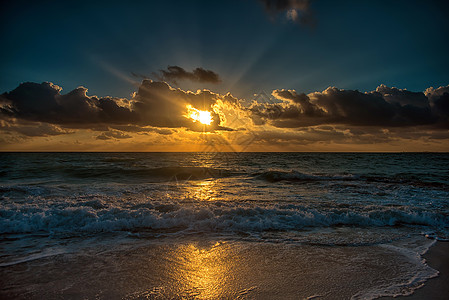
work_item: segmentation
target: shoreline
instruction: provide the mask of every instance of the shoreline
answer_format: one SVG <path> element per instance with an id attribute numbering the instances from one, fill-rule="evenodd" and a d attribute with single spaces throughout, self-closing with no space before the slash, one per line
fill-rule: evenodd
<path id="1" fill-rule="evenodd" d="M 194 239 L 163 241 L 161 243 L 144 241 L 140 245 L 131 240 L 115 243 L 111 241 L 103 243 L 86 245 L 81 237 L 80 243 L 88 247 L 71 247 L 76 250 L 12 265 L 0 269 L 3 288 L 0 292 L 0 298 L 28 299 L 69 298 L 136 299 L 147 298 L 258 299 L 349 299 L 354 296 L 359 295 L 354 299 L 371 299 L 369 291 L 373 282 L 381 286 L 400 283 L 408 278 L 402 276 L 408 269 L 408 257 L 391 248 L 374 245 L 361 248 L 342 246 L 331 247 L 280 243 L 262 243 L 247 241 L 224 241 L 199 237 Z"/>
<path id="2" fill-rule="evenodd" d="M 379 299 L 393 299 L 416 300 L 420 300 L 431 299 L 435 300 L 442 299 L 440 300 L 448 299 L 449 291 L 449 242 L 445 242 L 437 241 L 428 251 L 423 257 L 428 265 L 439 272 L 438 276 L 430 279 L 424 283 L 424 286 L 414 291 L 413 294 L 407 296 L 389 297 L 382 297 Z"/>

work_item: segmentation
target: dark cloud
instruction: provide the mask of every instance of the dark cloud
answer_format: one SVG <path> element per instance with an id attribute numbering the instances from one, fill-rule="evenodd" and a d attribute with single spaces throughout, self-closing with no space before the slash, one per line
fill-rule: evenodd
<path id="1" fill-rule="evenodd" d="M 429 100 L 424 93 L 420 92 L 412 92 L 404 89 L 400 89 L 393 87 L 388 87 L 383 84 L 376 88 L 376 92 L 382 95 L 385 100 L 390 103 L 396 103 L 402 106 L 410 105 L 422 108 L 430 108 L 429 104 Z"/>
<path id="2" fill-rule="evenodd" d="M 430 102 L 432 110 L 438 117 L 442 122 L 443 127 L 449 128 L 449 85 L 444 87 L 440 87 L 436 89 L 432 88 L 427 89 L 425 93 Z"/>
<path id="3" fill-rule="evenodd" d="M 250 108 L 255 123 L 262 123 L 269 122 L 277 127 L 291 128 L 325 124 L 342 124 L 358 126 L 403 127 L 430 125 L 447 127 L 449 114 L 448 104 L 449 100 L 449 93 L 443 87 L 436 90 L 428 90 L 425 94 L 421 92 L 412 92 L 395 88 L 391 88 L 381 85 L 374 92 L 364 93 L 354 90 L 344 90 L 331 87 L 322 92 L 317 92 L 307 95 L 285 90 L 275 90 L 272 95 L 277 99 L 282 100 L 282 103 L 254 103 Z"/>
<path id="4" fill-rule="evenodd" d="M 275 98 L 292 103 L 291 107 L 295 107 L 298 113 L 307 117 L 321 117 L 325 115 L 325 111 L 319 107 L 315 105 L 310 102 L 310 98 L 304 93 L 298 94 L 294 91 L 280 90 L 275 90 L 272 94 Z M 293 117 L 296 117 L 296 114 L 292 115 L 290 111 L 290 115 Z M 286 116 L 289 116 L 288 112 Z M 289 109 L 292 110 L 292 108 Z"/>
<path id="5" fill-rule="evenodd" d="M 314 25 L 315 21 L 312 13 L 310 7 L 311 0 L 259 0 L 263 3 L 266 10 L 272 18 L 277 16 L 279 14 L 284 14 L 285 18 L 290 21 L 302 24 L 309 25 Z"/>
<path id="6" fill-rule="evenodd" d="M 89 124 L 113 122 L 117 124 L 136 122 L 137 117 L 135 113 L 128 108 L 118 105 L 122 100 L 118 98 L 100 98 L 87 96 L 87 89 L 83 87 L 79 87 L 64 95 L 60 94 L 62 88 L 51 83 L 45 82 L 40 84 L 29 82 L 21 84 L 11 92 L 2 94 L 1 97 L 4 103 L 0 108 L 0 113 L 6 116 L 32 121 L 44 122 L 63 125 L 78 124 Z"/>
<path id="7" fill-rule="evenodd" d="M 196 68 L 191 72 L 187 71 L 181 67 L 177 66 L 168 66 L 166 70 L 160 70 L 159 73 L 154 73 L 154 75 L 158 80 L 170 82 L 175 84 L 179 81 L 187 80 L 196 82 L 205 83 L 210 83 L 217 84 L 221 82 L 221 80 L 218 74 L 210 70 L 206 70 L 202 68 Z"/>
<path id="8" fill-rule="evenodd" d="M 411 104 L 406 104 L 402 105 L 397 102 L 390 102 L 380 93 L 376 92 L 364 93 L 352 90 L 341 90 L 333 87 L 327 89 L 321 93 L 314 93 L 311 97 L 313 96 L 315 105 L 321 107 L 327 112 L 327 116 L 332 121 L 336 123 L 342 123 L 354 125 L 371 126 L 409 126 L 430 124 L 436 121 L 431 113 L 429 107 L 418 107 Z M 408 91 L 405 92 L 403 97 L 407 97 Z M 395 97 L 400 98 L 399 94 Z"/>
<path id="9" fill-rule="evenodd" d="M 144 80 L 134 98 L 135 101 L 133 107 L 145 124 L 157 127 L 166 127 L 170 128 L 183 127 L 200 131 L 204 130 L 225 129 L 220 127 L 220 117 L 217 113 L 213 112 L 212 106 L 220 99 L 225 100 L 225 98 L 220 95 L 207 90 L 200 91 L 196 93 L 171 88 L 166 82 L 157 82 L 149 80 Z M 185 106 L 190 105 L 199 110 L 205 110 L 210 111 L 213 119 L 213 123 L 205 128 L 202 124 L 196 123 L 186 117 L 187 112 Z"/>
<path id="10" fill-rule="evenodd" d="M 74 131 L 69 129 L 63 128 L 59 126 L 47 123 L 34 122 L 14 120 L 0 120 L 0 128 L 3 132 L 14 133 L 18 133 L 24 136 L 29 137 L 40 137 L 61 135 L 65 134 L 74 133 Z"/>
<path id="11" fill-rule="evenodd" d="M 16 119 L 35 122 L 52 124 L 69 128 L 85 128 L 102 131 L 108 131 L 111 126 L 121 127 L 124 131 L 139 131 L 136 129 L 150 126 L 172 128 L 184 127 L 193 130 L 229 130 L 221 126 L 221 116 L 213 111 L 213 106 L 218 100 L 238 106 L 238 100 L 230 95 L 221 95 L 205 90 L 194 93 L 172 88 L 166 82 L 156 82 L 149 80 L 144 80 L 132 99 L 127 99 L 107 97 L 99 98 L 95 96 L 87 96 L 87 88 L 81 87 L 77 88 L 66 94 L 61 94 L 62 87 L 47 82 L 39 84 L 29 82 L 20 84 L 17 88 L 10 92 L 0 95 L 0 120 L 11 120 Z M 212 124 L 207 126 L 197 123 L 186 117 L 187 111 L 187 105 L 191 105 L 194 109 L 210 111 L 213 119 Z M 173 130 L 157 130 L 152 131 L 162 134 L 171 134 Z M 110 137 L 106 135 L 100 138 Z M 149 131 L 148 128 L 142 130 Z"/>
<path id="12" fill-rule="evenodd" d="M 106 131 L 108 132 L 104 132 L 96 137 L 96 139 L 102 140 L 119 139 L 124 139 L 131 138 L 131 136 L 122 132 L 118 131 Z"/>

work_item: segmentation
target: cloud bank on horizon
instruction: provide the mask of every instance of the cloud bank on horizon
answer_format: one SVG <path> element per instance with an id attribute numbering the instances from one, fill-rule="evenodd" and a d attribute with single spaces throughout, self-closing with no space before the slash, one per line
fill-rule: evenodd
<path id="1" fill-rule="evenodd" d="M 440 151 L 447 148 L 449 137 L 449 85 L 437 88 L 429 88 L 422 92 L 416 92 L 380 85 L 375 91 L 365 92 L 330 87 L 321 92 L 299 93 L 294 90 L 277 89 L 272 92 L 271 97 L 261 101 L 253 100 L 249 106 L 244 99 L 238 99 L 231 94 L 220 94 L 207 90 L 193 92 L 171 87 L 167 82 L 144 79 L 131 99 L 121 98 L 88 96 L 86 87 L 79 87 L 65 94 L 61 94 L 62 88 L 50 82 L 38 83 L 26 82 L 0 96 L 0 127 L 3 149 L 14 149 L 41 138 L 66 137 L 65 143 L 75 146 L 89 141 L 90 146 L 107 141 L 126 142 L 130 149 L 138 150 L 144 140 L 150 145 L 157 143 L 171 145 L 177 149 L 192 142 L 198 144 L 213 144 L 216 150 L 226 150 L 219 146 L 245 144 L 252 150 L 281 150 L 286 147 L 291 151 L 297 146 L 307 146 L 310 150 L 321 149 L 317 145 L 332 145 L 337 149 L 348 149 L 347 145 L 404 144 L 411 142 L 432 145 L 440 144 Z M 188 106 L 201 110 L 211 111 L 212 125 L 205 126 L 188 118 Z M 210 137 L 202 141 L 197 137 L 208 132 Z"/>

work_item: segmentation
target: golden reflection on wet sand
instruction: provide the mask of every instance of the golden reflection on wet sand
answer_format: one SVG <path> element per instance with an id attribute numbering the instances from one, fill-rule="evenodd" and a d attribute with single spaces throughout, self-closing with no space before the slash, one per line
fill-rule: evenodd
<path id="1" fill-rule="evenodd" d="M 376 246 L 354 247 L 322 247 L 276 243 L 262 243 L 226 241 L 211 241 L 197 236 L 194 241 L 180 241 L 172 243 L 151 243 L 143 247 L 128 249 L 124 244 L 120 251 L 104 251 L 100 254 L 94 253 L 65 254 L 47 259 L 28 262 L 2 269 L 2 284 L 9 284 L 8 289 L 0 298 L 63 299 L 221 299 L 302 299 L 321 297 L 325 299 L 347 299 L 362 291 L 405 282 L 410 279 L 408 270 L 415 263 L 392 248 Z"/>
<path id="2" fill-rule="evenodd" d="M 176 289 L 179 291 L 177 296 L 199 299 L 217 299 L 230 294 L 225 289 L 232 287 L 233 276 L 236 268 L 235 264 L 237 257 L 230 257 L 231 249 L 226 243 L 216 242 L 214 245 L 203 247 L 194 244 L 180 245 L 172 254 L 178 264 L 173 264 L 173 269 L 169 271 L 177 285 Z"/>

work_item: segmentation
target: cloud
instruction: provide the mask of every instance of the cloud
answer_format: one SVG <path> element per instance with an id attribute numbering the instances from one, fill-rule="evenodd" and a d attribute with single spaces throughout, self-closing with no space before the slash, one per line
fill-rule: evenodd
<path id="1" fill-rule="evenodd" d="M 180 89 L 171 88 L 167 83 L 148 80 L 144 80 L 134 98 L 133 108 L 136 113 L 138 113 L 143 124 L 158 127 L 165 127 L 172 128 L 183 127 L 199 131 L 224 130 L 228 129 L 221 126 L 221 120 L 220 115 L 213 109 L 218 102 L 226 102 L 236 106 L 240 105 L 237 99 L 226 95 L 222 95 L 214 93 L 208 90 L 202 90 L 195 92 L 187 92 Z M 213 120 L 210 126 L 205 127 L 201 124 L 197 123 L 186 117 L 187 112 L 186 107 L 189 105 L 199 110 L 206 110 L 210 112 Z"/>
<path id="2" fill-rule="evenodd" d="M 248 106 L 242 106 L 244 102 L 229 94 L 219 94 L 208 90 L 188 91 L 172 87 L 166 82 L 143 80 L 138 89 L 130 99 L 121 98 L 89 96 L 87 88 L 79 87 L 63 95 L 62 88 L 52 83 L 23 83 L 15 89 L 0 96 L 0 124 L 1 140 L 6 145 L 33 144 L 34 138 L 44 137 L 57 143 L 66 143 L 70 140 L 87 139 L 93 145 L 107 140 L 127 146 L 123 149 L 135 149 L 131 145 L 142 143 L 161 146 L 198 145 L 206 144 L 216 149 L 249 149 L 256 150 L 260 147 L 279 147 L 270 149 L 278 151 L 284 148 L 295 152 L 294 144 L 299 147 L 313 145 L 316 149 L 329 150 L 330 144 L 349 145 L 371 145 L 372 149 L 382 150 L 379 145 L 397 145 L 392 149 L 400 150 L 405 141 L 427 145 L 425 149 L 444 149 L 448 139 L 449 117 L 449 87 L 429 88 L 424 92 L 415 92 L 381 85 L 373 91 L 365 92 L 329 87 L 323 91 L 306 94 L 290 90 L 279 89 L 272 92 L 273 102 L 253 102 Z M 214 122 L 209 126 L 205 126 L 187 117 L 189 105 L 197 109 L 210 111 Z M 201 140 L 197 132 L 209 131 Z M 73 138 L 62 138 L 71 133 Z"/>
<path id="3" fill-rule="evenodd" d="M 15 119 L 11 120 L 0 120 L 0 130 L 10 133 L 18 133 L 27 137 L 41 137 L 61 135 L 67 134 L 74 133 L 74 131 L 69 129 L 65 129 L 53 124 L 36 122 L 22 121 Z"/>
<path id="4" fill-rule="evenodd" d="M 382 95 L 383 98 L 389 103 L 396 103 L 402 106 L 411 105 L 416 107 L 425 108 L 429 108 L 429 100 L 424 93 L 420 92 L 412 92 L 404 89 L 400 89 L 393 87 L 388 87 L 382 84 L 376 88 L 376 92 Z"/>
<path id="5" fill-rule="evenodd" d="M 87 89 L 83 87 L 79 87 L 64 95 L 60 94 L 62 88 L 52 83 L 46 82 L 39 84 L 37 83 L 27 82 L 21 84 L 11 92 L 2 94 L 3 104 L 0 108 L 0 112 L 2 115 L 31 121 L 44 122 L 63 125 L 76 124 L 89 124 L 113 122 L 119 124 L 136 122 L 137 115 L 130 110 L 128 100 L 124 99 L 106 97 L 104 98 L 91 97 L 87 96 Z"/>
<path id="6" fill-rule="evenodd" d="M 444 127 L 448 128 L 449 126 L 449 84 L 448 86 L 442 87 L 435 89 L 432 87 L 428 88 L 425 92 L 426 97 L 429 99 L 432 110 L 437 117 L 443 122 L 441 122 Z"/>
<path id="7" fill-rule="evenodd" d="M 430 125 L 436 127 L 447 126 L 449 115 L 448 105 L 449 101 L 449 95 L 443 87 L 436 90 L 427 90 L 426 94 L 421 92 L 413 92 L 381 85 L 374 91 L 365 93 L 354 90 L 346 90 L 330 87 L 322 92 L 316 92 L 308 94 L 298 94 L 293 90 L 275 90 L 272 94 L 281 103 L 254 103 L 249 109 L 252 113 L 254 122 L 260 124 L 269 123 L 276 127 L 292 128 L 325 124 L 342 124 L 356 126 L 403 127 Z"/>
<path id="8" fill-rule="evenodd" d="M 259 0 L 263 3 L 266 10 L 271 16 L 273 18 L 280 14 L 284 14 L 287 21 L 298 23 L 305 25 L 314 25 L 314 20 L 313 15 L 310 9 L 311 0 Z"/>
<path id="9" fill-rule="evenodd" d="M 167 83 L 148 80 L 143 80 L 138 90 L 131 99 L 89 96 L 87 94 L 88 90 L 83 87 L 79 87 L 66 94 L 61 94 L 62 88 L 52 83 L 46 82 L 40 84 L 30 82 L 22 83 L 15 90 L 0 95 L 0 118 L 6 121 L 15 119 L 41 123 L 47 123 L 74 129 L 79 128 L 106 131 L 112 126 L 120 126 L 125 131 L 135 131 L 139 128 L 150 126 L 154 127 L 177 128 L 183 127 L 198 131 L 230 130 L 221 125 L 222 121 L 216 107 L 220 103 L 226 103 L 232 106 L 239 106 L 238 100 L 230 95 L 220 95 L 207 90 L 188 92 L 170 87 Z M 199 110 L 209 110 L 214 120 L 210 126 L 205 127 L 186 117 L 188 104 Z M 171 130 L 159 130 L 159 134 L 171 134 Z"/>
<path id="10" fill-rule="evenodd" d="M 104 132 L 96 137 L 96 139 L 102 140 L 117 139 L 124 139 L 131 138 L 131 136 L 122 132 L 116 131 L 106 131 L 108 132 Z"/>
<path id="11" fill-rule="evenodd" d="M 144 126 L 130 125 L 110 125 L 109 128 L 115 129 L 121 131 L 137 133 L 142 133 L 155 132 L 159 134 L 165 135 L 169 135 L 173 134 L 176 130 L 165 128 L 161 128 Z"/>
<path id="12" fill-rule="evenodd" d="M 195 82 L 206 83 L 210 83 L 217 84 L 221 82 L 221 80 L 218 74 L 212 71 L 201 68 L 196 68 L 191 72 L 187 71 L 181 67 L 177 66 L 168 66 L 166 70 L 160 70 L 159 73 L 154 73 L 154 75 L 158 80 L 170 82 L 175 84 L 179 81 L 187 80 Z"/>

